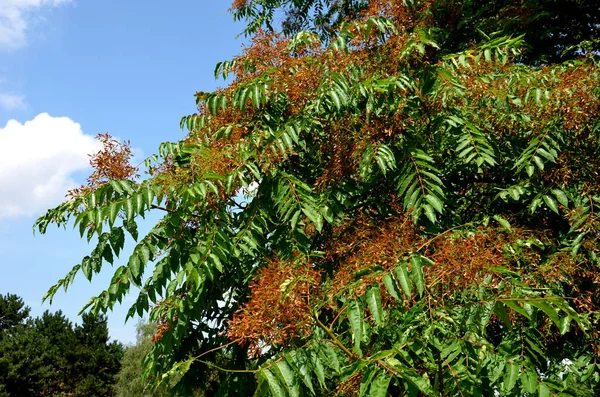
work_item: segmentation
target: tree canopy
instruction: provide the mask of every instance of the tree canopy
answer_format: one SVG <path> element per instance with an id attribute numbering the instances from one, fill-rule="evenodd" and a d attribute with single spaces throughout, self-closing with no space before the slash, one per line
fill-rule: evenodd
<path id="1" fill-rule="evenodd" d="M 170 395 L 166 384 L 161 385 L 153 390 L 147 390 L 146 386 L 147 384 L 142 377 L 143 371 L 143 361 L 147 354 L 151 351 L 153 343 L 152 338 L 156 330 L 156 325 L 151 323 L 145 322 L 140 320 L 136 328 L 137 335 L 135 344 L 125 348 L 124 354 L 121 363 L 121 368 L 117 376 L 116 389 L 116 397 L 166 397 Z"/>
<path id="2" fill-rule="evenodd" d="M 81 325 L 74 325 L 59 311 L 55 313 L 45 312 L 38 318 L 29 317 L 29 308 L 24 305 L 22 299 L 12 294 L 0 295 L 0 319 L 12 318 L 16 320 L 11 323 L 2 320 L 3 326 L 0 330 L 0 397 L 22 396 L 26 397 L 60 395 L 107 397 L 114 395 L 115 376 L 119 369 L 122 352 L 122 346 L 117 342 L 108 343 L 108 330 L 105 318 L 83 314 Z"/>
<path id="3" fill-rule="evenodd" d="M 527 52 L 520 54 L 519 60 L 534 63 L 549 63 L 579 58 L 585 51 L 598 51 L 600 47 L 600 8 L 595 0 L 430 0 L 426 1 L 406 1 L 408 5 L 429 4 L 423 12 L 427 14 L 429 32 L 438 45 L 442 55 L 466 50 L 470 44 L 485 40 L 485 35 L 494 32 L 515 36 L 525 35 Z M 244 19 L 249 21 L 244 33 L 252 34 L 262 27 L 273 31 L 278 15 L 283 14 L 281 29 L 284 34 L 292 35 L 306 29 L 318 32 L 322 38 L 329 38 L 336 35 L 336 30 L 343 21 L 355 17 L 372 2 L 364 0 L 247 0 L 233 2 L 233 13 L 236 19 Z"/>
<path id="4" fill-rule="evenodd" d="M 128 147 L 105 138 L 105 149 L 91 160 L 95 168 L 89 183 L 35 223 L 42 234 L 50 224 L 73 225 L 96 247 L 46 294 L 49 300 L 81 271 L 90 280 L 123 252 L 126 232 L 136 241 L 132 254 L 115 270 L 110 286 L 83 309 L 105 314 L 135 286 L 141 290 L 127 317 L 148 313 L 157 326 L 153 347 L 145 361 L 145 378 L 157 385 L 175 376 L 179 381 L 173 392 L 185 395 L 198 385 L 212 395 L 354 395 L 591 396 L 600 393 L 599 341 L 600 263 L 598 256 L 600 189 L 600 76 L 597 53 L 598 11 L 587 1 L 497 1 L 482 3 L 476 1 L 380 0 L 366 1 L 235 1 L 234 16 L 247 19 L 252 42 L 239 56 L 216 65 L 215 78 L 233 76 L 233 82 L 214 92 L 196 92 L 198 112 L 180 120 L 189 133 L 181 142 L 166 142 L 145 162 L 148 177 L 140 180 L 127 162 Z M 268 29 L 276 13 L 309 10 L 298 24 L 284 25 L 284 33 Z M 164 215 L 146 235 L 138 236 L 137 224 L 150 210 Z M 339 14 L 326 32 L 319 30 L 318 16 Z M 556 11 L 558 2 L 587 11 L 580 14 Z"/>
<path id="5" fill-rule="evenodd" d="M 25 319 L 29 317 L 30 308 L 26 306 L 21 298 L 13 294 L 8 294 L 4 295 L 0 295 L 0 329 L 1 335 L 8 330 L 23 324 Z"/>

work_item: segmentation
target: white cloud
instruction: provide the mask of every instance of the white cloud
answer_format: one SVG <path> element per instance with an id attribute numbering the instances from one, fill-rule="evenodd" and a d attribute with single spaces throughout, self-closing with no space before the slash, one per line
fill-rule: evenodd
<path id="1" fill-rule="evenodd" d="M 0 109 L 13 110 L 18 109 L 22 109 L 26 108 L 26 104 L 24 98 L 24 96 L 15 94 L 5 93 L 0 92 Z"/>
<path id="2" fill-rule="evenodd" d="M 31 24 L 32 18 L 37 17 L 44 7 L 57 6 L 70 2 L 70 0 L 0 0 L 0 49 L 14 49 L 24 46 L 27 42 L 26 37 L 27 31 Z"/>
<path id="3" fill-rule="evenodd" d="M 66 117 L 52 117 L 45 112 L 22 124 L 15 120 L 10 120 L 4 128 L 0 128 L 0 219 L 20 215 L 41 215 L 45 210 L 62 202 L 67 191 L 79 185 L 73 178 L 72 174 L 77 171 L 84 170 L 89 166 L 89 154 L 96 152 L 100 149 L 100 144 L 91 136 L 83 133 L 79 124 Z"/>

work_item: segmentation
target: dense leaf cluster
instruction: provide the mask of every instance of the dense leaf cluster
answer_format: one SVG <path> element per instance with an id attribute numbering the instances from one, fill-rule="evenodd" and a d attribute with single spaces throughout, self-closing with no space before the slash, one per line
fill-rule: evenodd
<path id="1" fill-rule="evenodd" d="M 155 324 L 140 321 L 136 327 L 137 335 L 135 344 L 125 347 L 120 369 L 115 386 L 117 397 L 165 397 L 169 395 L 167 385 L 165 384 L 152 390 L 147 390 L 146 385 L 142 377 L 143 372 L 143 368 L 142 364 L 145 357 L 152 349 L 152 336 L 154 335 L 156 328 Z"/>
<path id="2" fill-rule="evenodd" d="M 485 36 L 482 32 L 501 32 L 505 35 L 525 35 L 527 50 L 519 60 L 531 63 L 551 63 L 579 58 L 584 52 L 600 50 L 600 8 L 595 0 L 439 0 L 417 1 L 405 1 L 410 6 L 426 3 L 430 5 L 426 11 L 429 15 L 432 35 L 440 47 L 429 56 L 438 56 L 465 50 L 471 44 L 480 42 Z M 283 33 L 290 36 L 305 30 L 316 31 L 324 40 L 336 36 L 336 30 L 344 20 L 353 19 L 373 1 L 357 0 L 238 0 L 233 3 L 234 18 L 247 21 L 246 34 L 254 34 L 259 28 L 276 29 L 274 25 L 280 15 L 284 16 L 280 28 Z"/>
<path id="3" fill-rule="evenodd" d="M 599 339 L 600 274 L 598 253 L 600 190 L 600 74 L 596 55 L 554 64 L 565 44 L 540 44 L 523 36 L 495 32 L 509 27 L 508 3 L 533 8 L 530 2 L 489 2 L 478 16 L 474 2 L 404 1 L 335 2 L 250 0 L 233 4 L 239 17 L 249 18 L 254 41 L 238 58 L 217 64 L 215 76 L 235 76 L 229 86 L 211 93 L 197 92 L 198 112 L 180 120 L 190 134 L 180 142 L 163 144 L 146 165 L 151 176 L 143 181 L 113 179 L 85 191 L 39 218 L 35 226 L 43 233 L 50 223 L 75 225 L 97 248 L 46 294 L 50 300 L 60 287 L 67 288 L 80 270 L 90 279 L 120 255 L 128 232 L 137 242 L 126 263 L 116 269 L 109 287 L 85 306 L 95 313 L 108 311 L 135 286 L 141 290 L 128 316 L 147 313 L 158 323 L 153 349 L 146 359 L 146 379 L 152 383 L 179 381 L 173 392 L 188 395 L 198 386 L 218 395 L 480 395 L 596 395 L 600 392 Z M 281 7 L 323 7 L 314 16 L 345 3 L 353 7 L 326 37 L 305 29 L 289 36 L 258 30 Z M 577 21 L 591 28 L 583 35 L 555 24 L 545 30 L 549 37 L 567 36 L 572 44 L 597 38 L 596 12 L 591 10 Z M 164 217 L 144 236 L 138 236 L 136 223 L 150 211 L 161 211 Z M 453 31 L 439 21 L 444 12 L 464 15 Z M 546 16 L 555 2 L 537 2 Z M 484 14 L 497 7 L 502 18 Z"/>
<path id="4" fill-rule="evenodd" d="M 62 395 L 103 397 L 114 395 L 115 374 L 119 371 L 123 347 L 117 342 L 108 343 L 108 330 L 105 318 L 83 314 L 81 325 L 74 325 L 59 311 L 55 313 L 46 312 L 39 318 L 29 318 L 29 310 L 15 294 L 0 295 L 0 396 L 12 397 L 17 396 L 29 397 Z"/>

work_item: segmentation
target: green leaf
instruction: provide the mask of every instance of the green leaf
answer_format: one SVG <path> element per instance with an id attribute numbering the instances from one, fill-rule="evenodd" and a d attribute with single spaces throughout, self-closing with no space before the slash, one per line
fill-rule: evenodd
<path id="1" fill-rule="evenodd" d="M 221 273 L 223 273 L 223 266 L 220 260 L 217 255 L 216 255 L 212 253 L 208 255 L 210 256 L 209 257 L 213 262 L 213 263 L 217 270 Z"/>
<path id="2" fill-rule="evenodd" d="M 536 164 L 540 170 L 544 170 L 544 164 L 543 160 L 539 157 L 534 155 L 533 160 Z"/>
<path id="3" fill-rule="evenodd" d="M 511 230 L 511 226 L 509 222 L 505 219 L 499 215 L 494 215 L 493 218 L 506 230 Z"/>
<path id="4" fill-rule="evenodd" d="M 402 288 L 409 299 L 412 295 L 412 288 L 407 267 L 407 264 L 405 260 L 401 260 L 398 265 L 395 269 L 395 274 Z"/>
<path id="5" fill-rule="evenodd" d="M 571 322 L 572 320 L 570 316 L 567 316 L 560 319 L 560 323 L 559 328 L 561 335 L 564 335 L 569 331 Z"/>
<path id="6" fill-rule="evenodd" d="M 400 292 L 397 287 L 396 283 L 391 274 L 387 273 L 388 274 L 385 274 L 383 278 L 384 284 L 386 287 L 391 296 L 397 300 L 400 300 Z"/>
<path id="7" fill-rule="evenodd" d="M 374 380 L 371 384 L 369 391 L 369 397 L 386 397 L 389 385 L 391 378 L 390 374 L 386 370 L 382 370 Z"/>
<path id="8" fill-rule="evenodd" d="M 117 202 L 112 202 L 109 206 L 109 226 L 113 226 L 121 207 L 121 204 Z"/>
<path id="9" fill-rule="evenodd" d="M 428 204 L 426 204 L 422 206 L 422 207 L 426 216 L 433 224 L 437 223 L 437 217 L 432 206 Z"/>
<path id="10" fill-rule="evenodd" d="M 503 386 L 503 391 L 510 392 L 514 388 L 519 374 L 520 369 L 520 365 L 514 363 L 510 363 L 505 367 L 505 371 Z"/>
<path id="11" fill-rule="evenodd" d="M 289 366 L 299 375 L 303 382 L 306 387 L 310 390 L 312 394 L 315 394 L 312 384 L 311 373 L 309 369 L 310 362 L 308 358 L 303 350 L 297 350 L 290 353 L 284 353 L 284 357 Z"/>
<path id="12" fill-rule="evenodd" d="M 376 286 L 372 286 L 367 290 L 366 295 L 366 299 L 370 310 L 372 315 L 375 322 L 378 326 L 384 326 L 384 314 L 383 309 L 381 304 L 380 289 Z"/>
<path id="13" fill-rule="evenodd" d="M 118 182 L 124 191 L 129 195 L 133 195 L 133 191 L 132 187 L 133 183 L 127 180 L 119 180 Z"/>
<path id="14" fill-rule="evenodd" d="M 368 366 L 361 370 L 361 381 L 358 392 L 358 397 L 364 397 L 366 394 L 376 373 L 376 369 L 372 366 Z"/>
<path id="15" fill-rule="evenodd" d="M 521 306 L 519 304 L 517 301 L 507 299 L 505 300 L 500 300 L 500 302 L 504 303 L 504 304 L 512 309 L 516 312 L 522 315 L 527 318 L 530 318 L 530 316 L 525 309 Z"/>
<path id="16" fill-rule="evenodd" d="M 329 92 L 329 96 L 331 97 L 333 103 L 338 111 L 340 110 L 342 106 L 342 102 L 338 93 L 335 89 L 331 89 Z"/>
<path id="17" fill-rule="evenodd" d="M 534 165 L 530 164 L 528 164 L 525 168 L 527 175 L 531 177 L 534 174 L 535 170 L 535 169 Z"/>
<path id="18" fill-rule="evenodd" d="M 140 259 L 136 253 L 135 253 L 130 256 L 128 264 L 129 271 L 132 278 L 132 280 L 139 280 L 139 279 L 141 275 L 141 264 Z"/>
<path id="19" fill-rule="evenodd" d="M 303 213 L 313 222 L 316 228 L 319 233 L 322 229 L 323 225 L 323 219 L 322 215 L 313 208 L 309 206 L 306 206 L 302 208 Z"/>
<path id="20" fill-rule="evenodd" d="M 123 227 L 127 230 L 135 241 L 139 240 L 138 239 L 137 223 L 134 221 L 127 221 L 123 223 Z"/>
<path id="21" fill-rule="evenodd" d="M 552 192 L 560 204 L 567 208 L 568 208 L 569 201 L 566 195 L 562 190 L 558 189 L 553 189 Z"/>
<path id="22" fill-rule="evenodd" d="M 124 245 L 125 237 L 124 233 L 122 229 L 123 228 L 113 228 L 109 237 L 109 241 L 112 248 L 116 255 L 119 256 L 120 252 Z"/>
<path id="23" fill-rule="evenodd" d="M 548 195 L 545 195 L 542 197 L 547 206 L 553 211 L 558 214 L 559 214 L 559 210 L 556 202 L 552 197 Z"/>
<path id="24" fill-rule="evenodd" d="M 151 257 L 151 253 L 150 250 L 146 244 L 144 244 L 139 247 L 139 251 L 140 259 L 142 264 L 145 264 L 150 261 Z"/>
<path id="25" fill-rule="evenodd" d="M 443 202 L 437 197 L 433 195 L 429 194 L 425 196 L 425 200 L 429 202 L 434 209 L 439 213 L 441 214 L 443 212 L 444 206 Z"/>
<path id="26" fill-rule="evenodd" d="M 136 213 L 141 214 L 144 208 L 144 195 L 140 194 L 137 194 L 133 197 L 135 197 L 135 209 Z"/>
<path id="27" fill-rule="evenodd" d="M 538 397 L 550 397 L 550 392 L 549 388 L 545 384 L 541 383 L 539 385 Z"/>
<path id="28" fill-rule="evenodd" d="M 405 368 L 399 372 L 399 376 L 409 382 L 413 385 L 419 390 L 427 396 L 431 396 L 434 395 L 434 391 L 432 390 L 430 382 L 428 380 L 421 376 L 415 371 L 409 368 Z"/>
<path id="29" fill-rule="evenodd" d="M 129 222 L 130 221 L 132 220 L 135 213 L 134 210 L 134 205 L 133 200 L 132 200 L 129 198 L 124 201 L 125 207 L 126 218 Z"/>
<path id="30" fill-rule="evenodd" d="M 411 257 L 410 261 L 412 266 L 411 271 L 416 286 L 420 297 L 422 296 L 424 291 L 424 279 L 422 267 L 421 256 L 416 254 Z"/>
<path id="31" fill-rule="evenodd" d="M 239 95 L 239 103 L 238 101 L 239 109 L 244 113 L 247 102 L 248 97 L 250 93 L 250 89 L 246 86 L 242 86 L 239 91 L 238 89 Z"/>
<path id="32" fill-rule="evenodd" d="M 312 365 L 312 369 L 317 376 L 317 378 L 321 387 L 325 387 L 325 373 L 324 368 L 317 354 L 314 351 L 310 353 L 310 354 Z"/>
<path id="33" fill-rule="evenodd" d="M 263 368 L 259 371 L 266 379 L 270 390 L 274 397 L 286 397 L 286 393 L 285 393 L 284 389 L 277 379 L 277 377 L 267 368 Z"/>
<path id="34" fill-rule="evenodd" d="M 115 192 L 120 195 L 123 194 L 123 189 L 119 181 L 114 180 L 110 180 L 112 181 L 109 181 L 110 186 L 114 189 Z"/>
<path id="35" fill-rule="evenodd" d="M 347 366 L 343 368 L 341 376 L 342 383 L 343 382 L 349 379 L 357 374 L 365 368 L 369 363 L 369 361 L 361 359 L 357 359 L 359 360 L 355 360 L 352 364 Z"/>
<path id="36" fill-rule="evenodd" d="M 92 277 L 92 262 L 90 257 L 89 256 L 85 256 L 82 261 L 81 266 L 81 268 L 82 272 L 88 281 L 91 281 Z"/>
<path id="37" fill-rule="evenodd" d="M 324 342 L 326 343 L 318 343 L 316 348 L 321 361 L 325 363 L 326 367 L 332 369 L 336 372 L 340 372 L 340 363 L 337 355 L 335 350 L 331 347 L 330 343 Z"/>
<path id="38" fill-rule="evenodd" d="M 373 145 L 369 145 L 365 150 L 360 160 L 359 168 L 360 172 L 360 177 L 364 180 L 366 180 L 371 172 L 371 163 L 373 160 L 374 151 L 373 149 Z"/>
<path id="39" fill-rule="evenodd" d="M 535 393 L 538 389 L 538 377 L 536 371 L 533 369 L 529 368 L 521 372 L 521 381 L 525 389 L 529 393 Z"/>
<path id="40" fill-rule="evenodd" d="M 293 372 L 285 360 L 279 360 L 272 368 L 277 375 L 280 381 L 285 387 L 290 397 L 300 397 L 300 390 L 298 380 Z"/>
<path id="41" fill-rule="evenodd" d="M 109 244 L 105 244 L 103 249 L 102 252 L 102 256 L 106 261 L 112 265 L 114 261 L 113 252 Z"/>
<path id="42" fill-rule="evenodd" d="M 530 300 L 529 303 L 534 306 L 541 310 L 554 322 L 556 326 L 560 328 L 560 320 L 557 309 L 553 308 L 549 301 L 539 300 Z"/>
<path id="43" fill-rule="evenodd" d="M 253 105 L 257 108 L 259 108 L 261 103 L 261 97 L 262 92 L 258 84 L 254 84 L 252 88 L 252 96 L 251 94 Z"/>
<path id="44" fill-rule="evenodd" d="M 355 351 L 360 354 L 360 344 L 362 340 L 363 336 L 363 314 L 361 304 L 356 300 L 350 300 L 347 305 L 348 305 L 348 317 L 351 327 L 352 333 L 352 337 L 354 341 Z"/>
<path id="45" fill-rule="evenodd" d="M 494 309 L 495 314 L 500 318 L 506 327 L 511 328 L 512 324 L 509 317 L 504 305 L 500 302 L 496 302 Z"/>
<path id="46" fill-rule="evenodd" d="M 188 372 L 192 364 L 196 359 L 192 358 L 185 361 L 180 362 L 176 362 L 166 373 L 162 374 L 161 383 L 172 377 L 179 379 Z"/>

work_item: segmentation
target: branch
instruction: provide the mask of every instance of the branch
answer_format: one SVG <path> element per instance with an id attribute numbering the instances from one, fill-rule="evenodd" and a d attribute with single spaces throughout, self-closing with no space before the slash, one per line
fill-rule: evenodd
<path id="1" fill-rule="evenodd" d="M 342 344 L 336 336 L 331 328 L 328 327 L 320 321 L 314 313 L 313 312 L 313 317 L 317 323 L 327 334 L 332 340 L 333 343 L 337 346 L 352 360 L 356 359 L 356 355 L 350 351 L 347 347 Z"/>
<path id="2" fill-rule="evenodd" d="M 176 211 L 167 208 L 152 204 L 151 207 L 153 209 L 158 209 L 166 212 L 173 213 Z"/>

